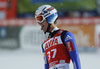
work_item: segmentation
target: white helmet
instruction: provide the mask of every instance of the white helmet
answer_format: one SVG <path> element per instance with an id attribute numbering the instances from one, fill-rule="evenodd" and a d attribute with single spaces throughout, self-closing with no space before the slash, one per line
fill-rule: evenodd
<path id="1" fill-rule="evenodd" d="M 40 6 L 37 10 L 36 9 L 35 16 L 37 23 L 41 23 L 45 20 L 47 20 L 48 24 L 51 24 L 55 22 L 58 17 L 57 10 L 53 7 L 49 5 L 44 5 Z"/>

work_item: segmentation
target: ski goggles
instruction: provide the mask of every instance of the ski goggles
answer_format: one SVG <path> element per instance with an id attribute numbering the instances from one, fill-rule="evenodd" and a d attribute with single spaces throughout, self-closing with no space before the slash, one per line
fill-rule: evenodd
<path id="1" fill-rule="evenodd" d="M 43 15 L 40 15 L 36 17 L 36 19 L 37 23 L 41 23 L 44 22 L 45 19 Z"/>

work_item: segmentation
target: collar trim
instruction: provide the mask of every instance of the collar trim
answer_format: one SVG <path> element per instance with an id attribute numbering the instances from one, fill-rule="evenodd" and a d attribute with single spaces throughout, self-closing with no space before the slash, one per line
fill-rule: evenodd
<path id="1" fill-rule="evenodd" d="M 51 32 L 51 33 L 55 31 L 59 30 L 59 28 L 55 27 Z"/>

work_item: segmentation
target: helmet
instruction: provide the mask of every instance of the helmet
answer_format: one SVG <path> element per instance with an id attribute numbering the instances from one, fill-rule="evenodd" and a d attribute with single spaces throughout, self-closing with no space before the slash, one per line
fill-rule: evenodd
<path id="1" fill-rule="evenodd" d="M 37 23 L 41 23 L 45 20 L 47 20 L 48 24 L 51 24 L 55 22 L 58 17 L 57 10 L 53 7 L 49 5 L 44 5 L 40 6 L 37 10 L 36 9 L 35 16 Z"/>

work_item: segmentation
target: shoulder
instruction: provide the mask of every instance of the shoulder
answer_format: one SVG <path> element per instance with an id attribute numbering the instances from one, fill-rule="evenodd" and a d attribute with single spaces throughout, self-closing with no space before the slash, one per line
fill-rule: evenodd
<path id="1" fill-rule="evenodd" d="M 41 47 L 42 49 L 43 54 L 45 52 L 43 46 L 44 43 L 42 43 Z"/>
<path id="2" fill-rule="evenodd" d="M 73 36 L 73 35 L 70 31 L 64 30 L 63 31 L 61 34 L 61 36 L 64 36 L 62 37 L 67 36 L 69 36 L 67 35 Z"/>
<path id="3" fill-rule="evenodd" d="M 61 35 L 73 35 L 70 31 L 64 30 L 63 31 Z"/>
<path id="4" fill-rule="evenodd" d="M 74 39 L 74 36 L 71 32 L 64 30 L 61 35 L 61 39 L 63 39 L 65 41 L 69 41 Z"/>

